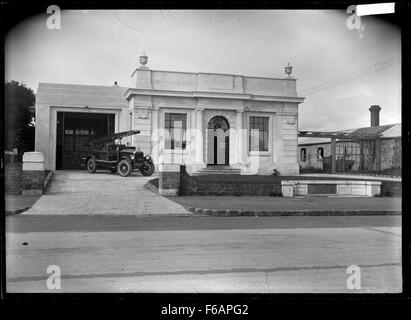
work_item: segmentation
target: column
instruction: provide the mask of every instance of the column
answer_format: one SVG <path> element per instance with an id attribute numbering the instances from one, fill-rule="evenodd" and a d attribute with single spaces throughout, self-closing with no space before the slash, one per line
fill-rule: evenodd
<path id="1" fill-rule="evenodd" d="M 195 164 L 196 168 L 199 168 L 204 167 L 203 148 L 203 121 L 204 109 L 196 109 L 196 128 L 195 133 L 196 131 L 195 146 Z"/>
<path id="2" fill-rule="evenodd" d="M 330 158 L 331 164 L 331 173 L 334 174 L 336 173 L 336 140 L 335 138 L 331 138 L 331 160 Z"/>
<path id="3" fill-rule="evenodd" d="M 237 140 L 237 164 L 242 165 L 244 164 L 244 156 L 243 158 L 244 152 L 244 142 L 247 137 L 246 137 L 244 133 L 243 122 L 243 117 L 244 111 L 242 110 L 237 110 L 236 116 L 236 120 Z"/>
<path id="4" fill-rule="evenodd" d="M 159 124 L 158 126 L 159 120 L 158 121 L 159 113 L 159 108 L 157 107 L 153 107 L 152 110 L 152 125 L 151 129 L 152 131 L 152 135 L 151 144 L 152 142 L 151 149 L 152 155 L 154 163 L 158 166 L 159 160 L 159 132 Z"/>
<path id="5" fill-rule="evenodd" d="M 23 155 L 22 178 L 22 191 L 23 195 L 39 195 L 43 194 L 44 188 L 45 177 L 44 164 L 44 156 L 42 152 L 25 152 Z"/>

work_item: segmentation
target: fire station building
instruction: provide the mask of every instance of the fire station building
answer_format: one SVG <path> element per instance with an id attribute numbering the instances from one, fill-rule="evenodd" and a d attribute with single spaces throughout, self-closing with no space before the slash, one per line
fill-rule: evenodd
<path id="1" fill-rule="evenodd" d="M 90 137 L 129 130 L 141 130 L 140 134 L 125 138 L 122 142 L 136 147 L 152 156 L 157 170 L 167 165 L 186 165 L 188 174 L 196 174 L 210 167 L 232 168 L 244 174 L 272 174 L 275 170 L 283 175 L 298 174 L 297 132 L 298 122 L 298 104 L 305 100 L 297 95 L 296 80 L 291 76 L 292 66 L 285 67 L 286 76 L 279 78 L 269 78 L 229 74 L 197 73 L 151 70 L 147 65 L 147 55 L 141 55 L 140 65 L 132 74 L 131 87 L 109 86 L 100 86 L 69 84 L 40 83 L 36 97 L 36 125 L 35 150 L 44 153 L 46 170 L 79 169 L 79 159 L 87 153 L 85 143 Z"/>

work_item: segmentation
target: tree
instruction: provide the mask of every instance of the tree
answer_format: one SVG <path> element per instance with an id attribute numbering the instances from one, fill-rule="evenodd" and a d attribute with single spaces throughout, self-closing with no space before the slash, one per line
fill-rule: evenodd
<path id="1" fill-rule="evenodd" d="M 35 96 L 33 90 L 27 87 L 22 83 L 21 84 L 17 81 L 5 82 L 5 108 L 4 112 L 5 144 L 5 150 L 11 150 L 14 148 L 18 148 L 19 152 L 30 151 L 34 151 L 34 118 L 30 111 L 30 107 L 34 106 L 35 102 Z"/>

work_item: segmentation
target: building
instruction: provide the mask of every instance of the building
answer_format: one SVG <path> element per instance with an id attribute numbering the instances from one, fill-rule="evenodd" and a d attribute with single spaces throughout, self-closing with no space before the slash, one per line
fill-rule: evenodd
<path id="1" fill-rule="evenodd" d="M 141 130 L 141 134 L 126 138 L 122 142 L 134 146 L 152 155 L 156 168 L 169 164 L 185 164 L 189 174 L 197 174 L 208 166 L 217 165 L 229 166 L 245 174 L 271 174 L 276 170 L 283 175 L 298 174 L 297 143 L 298 106 L 304 100 L 296 93 L 296 80 L 291 76 L 292 66 L 285 67 L 286 76 L 282 78 L 265 78 L 230 74 L 196 73 L 152 70 L 147 67 L 147 56 L 143 54 L 140 58 L 140 65 L 131 75 L 132 87 L 108 86 L 99 86 L 40 83 L 36 97 L 36 127 L 35 150 L 44 153 L 46 170 L 71 169 L 79 168 L 79 159 L 87 152 L 83 144 L 92 136 L 135 129 Z"/>
<path id="2" fill-rule="evenodd" d="M 329 133 L 325 133 L 321 132 L 313 133 L 316 137 L 308 137 L 306 132 L 299 138 L 298 149 L 300 170 L 304 172 L 317 172 L 319 171 L 330 172 L 332 148 L 331 137 L 336 136 L 335 141 L 335 167 L 337 172 L 381 172 L 400 171 L 401 167 L 401 124 L 379 125 L 379 114 L 381 107 L 374 105 L 369 108 L 371 121 L 371 126 L 347 130 L 341 130 Z"/>

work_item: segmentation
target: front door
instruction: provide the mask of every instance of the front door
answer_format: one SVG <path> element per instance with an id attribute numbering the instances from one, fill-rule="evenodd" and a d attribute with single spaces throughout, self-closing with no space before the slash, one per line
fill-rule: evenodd
<path id="1" fill-rule="evenodd" d="M 218 116 L 211 119 L 208 125 L 207 134 L 208 138 L 207 153 L 207 165 L 229 165 L 229 128 L 228 121 L 222 117 Z"/>

